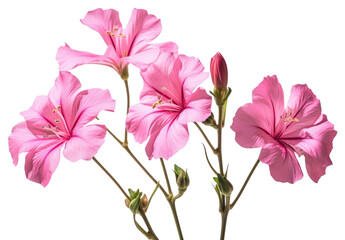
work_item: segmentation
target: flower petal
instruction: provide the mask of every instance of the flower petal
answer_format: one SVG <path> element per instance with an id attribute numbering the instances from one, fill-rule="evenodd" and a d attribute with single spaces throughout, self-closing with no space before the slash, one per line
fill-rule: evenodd
<path id="1" fill-rule="evenodd" d="M 75 114 L 73 118 L 73 128 L 78 128 L 83 126 L 92 120 L 95 119 L 101 110 L 114 111 L 115 105 L 115 100 L 112 99 L 109 90 L 95 89 L 88 89 L 90 90 L 85 90 L 81 92 L 77 95 L 73 104 L 73 113 Z"/>
<path id="2" fill-rule="evenodd" d="M 208 95 L 204 89 L 200 88 L 198 88 L 191 96 L 188 103 L 187 104 L 186 108 L 182 111 L 179 117 L 178 121 L 183 124 L 187 124 L 189 122 L 202 122 L 204 121 L 210 116 L 211 112 L 211 108 L 212 100 L 211 96 Z"/>
<path id="3" fill-rule="evenodd" d="M 85 64 L 99 64 L 108 66 L 118 71 L 119 68 L 115 67 L 120 65 L 117 55 L 114 53 L 114 49 L 112 47 L 108 47 L 107 51 L 106 51 L 105 55 L 99 55 L 91 53 L 72 49 L 67 45 L 59 47 L 57 52 L 56 59 L 59 64 L 59 71 L 68 71 L 78 66 Z"/>
<path id="4" fill-rule="evenodd" d="M 55 141 L 48 144 L 35 149 L 31 151 L 26 155 L 25 164 L 25 169 L 26 177 L 30 180 L 39 183 L 45 187 L 49 182 L 53 173 L 58 165 L 60 158 L 60 151 L 63 145 L 63 142 L 57 142 Z"/>
<path id="5" fill-rule="evenodd" d="M 82 159 L 86 160 L 90 160 L 98 151 L 104 142 L 104 140 L 106 133 L 106 127 L 103 125 L 89 125 L 84 127 L 75 129 L 73 131 L 73 136 L 66 143 L 65 149 L 63 150 L 63 154 L 65 158 L 73 162 Z"/>
<path id="6" fill-rule="evenodd" d="M 272 126 L 273 122 L 272 115 L 266 113 L 270 111 L 270 107 L 264 102 L 256 102 L 254 103 L 249 103 L 239 108 L 236 113 L 231 126 L 231 129 L 236 133 L 235 138 L 236 142 L 243 147 L 248 148 L 252 148 L 261 147 L 268 143 L 272 141 L 273 138 L 271 136 Z"/>
<path id="7" fill-rule="evenodd" d="M 208 78 L 208 73 L 204 72 L 204 67 L 198 58 L 190 57 L 183 55 L 179 55 L 179 59 L 181 62 L 182 67 L 179 73 L 179 76 L 181 81 L 183 85 L 183 89 L 185 101 L 188 102 L 190 101 L 189 98 L 192 94 L 195 88 Z"/>
<path id="8" fill-rule="evenodd" d="M 105 32 L 109 31 L 113 32 L 114 27 L 119 29 L 123 28 L 119 18 L 119 14 L 116 10 L 110 9 L 104 10 L 99 8 L 88 12 L 84 18 L 85 19 L 81 19 L 81 22 L 85 25 L 98 32 L 102 37 L 103 38 L 107 45 L 112 45 L 111 40 L 109 39 L 112 37 Z"/>
<path id="9" fill-rule="evenodd" d="M 36 148 L 41 145 L 47 144 L 47 139 L 39 138 L 32 133 L 28 128 L 26 122 L 22 122 L 13 127 L 12 132 L 8 139 L 9 143 L 9 148 L 13 161 L 13 162 L 16 166 L 18 162 L 18 157 L 20 153 L 27 152 L 31 150 Z"/>
<path id="10" fill-rule="evenodd" d="M 146 95 L 152 96 L 153 95 L 158 96 L 162 96 L 163 100 L 167 100 L 171 99 L 175 104 L 182 106 L 183 105 L 182 90 L 181 92 L 182 86 L 179 76 L 179 72 L 181 68 L 181 61 L 172 53 L 161 53 L 156 61 L 148 67 L 145 71 L 141 72 L 141 74 L 144 80 L 144 84 L 148 85 L 143 90 L 140 95 L 140 99 L 145 98 Z"/>
<path id="11" fill-rule="evenodd" d="M 162 29 L 160 20 L 153 15 L 148 14 L 146 10 L 140 9 L 133 9 L 131 17 L 127 26 L 125 30 L 125 34 L 129 44 L 128 51 L 129 56 L 136 53 L 140 52 L 143 47 L 149 42 L 156 38 L 160 33 Z"/>
<path id="12" fill-rule="evenodd" d="M 147 156 L 152 160 L 152 157 L 157 158 L 161 158 L 168 159 L 187 144 L 189 136 L 188 129 L 186 124 L 181 124 L 175 120 L 169 124 L 165 125 L 161 130 L 156 132 L 152 134 L 145 148 Z"/>
<path id="13" fill-rule="evenodd" d="M 126 123 L 127 129 L 129 133 L 133 133 L 135 140 L 140 143 L 144 142 L 150 135 L 161 130 L 164 126 L 171 123 L 176 117 L 178 113 L 174 112 L 164 111 L 165 110 L 154 109 L 150 106 L 142 104 L 136 104 L 131 107 L 127 116 Z"/>
<path id="14" fill-rule="evenodd" d="M 298 133 L 304 129 L 304 128 L 312 126 L 319 118 L 321 114 L 321 107 L 320 102 L 313 93 L 308 87 L 307 85 L 294 85 L 291 91 L 290 100 L 289 98 L 288 106 L 291 110 L 292 116 L 290 117 L 298 119 L 298 121 L 292 121 L 288 123 L 285 127 L 284 133 L 283 133 L 282 137 L 296 137 Z"/>
<path id="15" fill-rule="evenodd" d="M 280 121 L 280 117 L 284 110 L 284 95 L 283 90 L 276 76 L 274 75 L 265 77 L 263 81 L 253 90 L 252 95 L 252 100 L 254 104 L 261 103 L 266 106 L 265 115 L 267 115 L 263 121 L 267 121 L 265 130 L 273 136 L 275 136 L 276 132 L 276 124 Z"/>
<path id="16" fill-rule="evenodd" d="M 265 145 L 262 149 L 259 157 L 260 161 L 261 161 L 269 165 L 271 175 L 276 181 L 293 183 L 302 178 L 303 174 L 300 167 L 293 150 L 287 145 L 283 145 L 277 142 L 273 142 Z"/>
<path id="17" fill-rule="evenodd" d="M 333 147 L 332 142 L 337 133 L 334 129 L 334 125 L 330 123 L 327 119 L 326 115 L 322 115 L 314 126 L 306 128 L 301 131 L 301 138 L 282 139 L 284 142 L 294 147 L 297 152 L 301 155 L 305 155 L 306 166 L 308 173 L 310 177 L 314 182 L 318 182 L 321 176 L 325 174 L 326 167 L 332 164 L 332 162 L 329 156 L 331 152 Z"/>

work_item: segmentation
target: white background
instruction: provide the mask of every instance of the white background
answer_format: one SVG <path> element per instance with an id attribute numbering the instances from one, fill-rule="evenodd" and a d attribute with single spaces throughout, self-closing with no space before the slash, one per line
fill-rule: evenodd
<path id="1" fill-rule="evenodd" d="M 73 163 L 61 157 L 60 164 L 46 188 L 25 179 L 24 168 L 24 154 L 22 154 L 18 166 L 14 168 L 8 149 L 7 139 L 14 125 L 23 120 L 19 113 L 29 108 L 37 95 L 46 95 L 58 74 L 58 65 L 55 59 L 57 48 L 67 42 L 72 48 L 102 54 L 105 50 L 105 45 L 98 33 L 81 24 L 79 20 L 90 10 L 100 7 L 104 9 L 113 8 L 119 11 L 121 20 L 125 27 L 133 8 L 144 8 L 162 20 L 163 31 L 155 42 L 173 41 L 178 44 L 180 53 L 199 58 L 208 72 L 210 58 L 219 50 L 226 59 L 229 71 L 229 84 L 233 90 L 228 106 L 226 125 L 224 129 L 224 159 L 229 165 L 229 176 L 235 188 L 235 196 L 259 154 L 260 149 L 243 149 L 234 140 L 234 134 L 229 127 L 237 108 L 250 101 L 252 89 L 260 83 L 264 76 L 276 74 L 283 87 L 287 101 L 291 87 L 298 83 L 307 83 L 321 101 L 323 111 L 338 131 L 331 156 L 334 165 L 327 168 L 326 174 L 317 185 L 311 181 L 305 170 L 303 157 L 299 159 L 305 175 L 302 180 L 294 184 L 276 182 L 271 178 L 267 165 L 259 165 L 241 199 L 229 215 L 226 239 L 264 239 L 268 240 L 307 239 L 345 239 L 344 225 L 345 221 L 344 167 L 345 125 L 344 91 L 345 71 L 345 8 L 341 1 L 177 1 L 55 1 L 22 1 L 1 1 L 0 6 L 1 37 L 0 42 L 1 105 L 0 168 L 0 239 L 9 240 L 68 239 L 145 239 L 134 226 L 130 212 L 124 205 L 124 197 L 94 162 L 81 161 Z M 190 138 L 187 146 L 166 163 L 170 177 L 174 184 L 172 170 L 174 162 L 188 170 L 192 182 L 185 195 L 176 203 L 185 239 L 219 239 L 220 217 L 217 198 L 211 184 L 213 176 L 205 160 L 200 142 L 205 142 L 194 125 L 189 124 Z M 86 65 L 72 71 L 81 81 L 84 89 L 95 87 L 109 88 L 117 104 L 116 113 L 102 113 L 100 119 L 122 139 L 125 104 L 124 85 L 115 71 L 104 66 Z M 149 195 L 155 186 L 111 137 L 107 136 L 106 141 L 97 156 L 125 188 L 139 188 Z M 158 191 L 147 214 L 156 233 L 163 240 L 178 240 L 169 207 L 162 194 Z M 155 177 L 164 183 L 159 161 L 146 159 L 143 146 L 137 145 L 130 135 L 130 147 Z M 138 70 L 130 65 L 130 86 L 132 93 L 132 104 L 137 102 L 142 83 Z M 212 129 L 205 129 L 215 145 L 216 136 Z M 208 90 L 213 89 L 209 78 L 201 85 Z M 209 151 L 213 164 L 217 166 L 216 159 Z"/>

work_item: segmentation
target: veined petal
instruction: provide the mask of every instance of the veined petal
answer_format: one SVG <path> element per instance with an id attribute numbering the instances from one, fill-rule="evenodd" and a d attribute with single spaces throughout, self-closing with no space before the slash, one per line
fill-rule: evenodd
<path id="1" fill-rule="evenodd" d="M 252 100 L 254 104 L 259 103 L 267 106 L 265 112 L 266 117 L 265 118 L 266 121 L 269 121 L 269 123 L 265 129 L 267 131 L 273 136 L 276 134 L 276 126 L 280 120 L 280 117 L 284 110 L 284 94 L 281 86 L 276 76 L 274 75 L 265 77 L 263 81 L 253 90 L 252 95 Z"/>
<path id="2" fill-rule="evenodd" d="M 129 133 L 133 133 L 135 140 L 141 143 L 145 141 L 150 135 L 161 130 L 164 126 L 171 123 L 175 119 L 179 112 L 171 112 L 163 110 L 154 109 L 150 106 L 142 104 L 136 104 L 131 107 L 127 116 L 126 123 L 127 129 Z"/>
<path id="3" fill-rule="evenodd" d="M 300 138 L 293 138 L 281 139 L 286 143 L 294 147 L 297 152 L 301 155 L 305 155 L 306 166 L 308 173 L 310 177 L 314 182 L 318 182 L 321 176 L 325 174 L 326 167 L 332 164 L 332 162 L 329 156 L 331 152 L 333 147 L 332 142 L 337 133 L 334 129 L 334 125 L 330 123 L 327 119 L 326 115 L 322 115 L 314 126 L 306 128 L 301 131 Z"/>
<path id="4" fill-rule="evenodd" d="M 60 158 L 60 151 L 63 145 L 63 142 L 55 141 L 30 151 L 26 156 L 25 163 L 25 169 L 26 177 L 30 180 L 39 183 L 45 187 L 49 182 L 53 173 L 58 165 Z"/>
<path id="5" fill-rule="evenodd" d="M 133 9 L 131 17 L 127 26 L 125 30 L 125 34 L 128 40 L 128 56 L 138 53 L 144 45 L 156 38 L 160 33 L 162 28 L 160 20 L 153 15 L 148 14 L 146 10 L 140 9 Z"/>
<path id="6" fill-rule="evenodd" d="M 152 134 L 145 148 L 147 156 L 152 160 L 152 157 L 157 158 L 161 158 L 168 159 L 178 151 L 185 146 L 188 141 L 189 136 L 188 129 L 186 124 L 181 124 L 175 120 L 169 124 L 165 125 L 161 130 L 156 132 Z"/>
<path id="7" fill-rule="evenodd" d="M 259 158 L 259 160 L 269 165 L 271 175 L 276 181 L 293 183 L 302 178 L 303 176 L 300 166 L 293 151 L 289 146 L 283 145 L 277 142 L 273 142 L 265 145 L 262 149 Z"/>
<path id="8" fill-rule="evenodd" d="M 263 102 L 258 102 L 253 103 L 249 103 L 239 108 L 236 113 L 232 123 L 231 128 L 236 134 L 235 139 L 237 143 L 243 147 L 252 148 L 261 147 L 268 143 L 273 139 L 271 135 L 273 120 L 272 119 L 272 115 L 267 114 L 267 112 L 270 112 L 270 106 Z"/>
<path id="9" fill-rule="evenodd" d="M 88 89 L 90 90 L 85 90 L 78 93 L 74 101 L 72 106 L 74 115 L 72 119 L 73 119 L 73 129 L 78 128 L 83 126 L 92 120 L 96 118 L 100 111 L 104 110 L 109 111 L 114 111 L 115 105 L 115 100 L 112 99 L 109 90 L 95 89 Z"/>
<path id="10" fill-rule="evenodd" d="M 297 121 L 292 121 L 287 123 L 285 127 L 284 133 L 282 134 L 282 138 L 289 137 L 296 137 L 300 131 L 307 127 L 311 127 L 319 118 L 321 114 L 321 107 L 320 102 L 313 93 L 308 87 L 307 85 L 296 85 L 292 87 L 290 98 L 288 104 L 288 108 L 291 108 L 292 118 L 297 119 Z"/>
<path id="11" fill-rule="evenodd" d="M 75 67 L 86 64 L 96 64 L 105 65 L 110 67 L 118 71 L 118 69 L 115 64 L 117 63 L 117 59 L 116 57 L 117 55 L 113 53 L 111 54 L 113 50 L 109 47 L 106 52 L 105 55 L 99 55 L 91 53 L 72 49 L 66 44 L 67 45 L 59 47 L 57 52 L 56 59 L 58 61 L 59 65 L 59 70 L 62 71 L 68 71 L 75 68 Z"/>
<path id="12" fill-rule="evenodd" d="M 180 81 L 182 82 L 184 95 L 184 99 L 186 102 L 190 101 L 189 98 L 192 94 L 195 88 L 208 78 L 209 74 L 205 72 L 202 71 L 204 71 L 204 67 L 198 58 L 190 57 L 183 55 L 179 55 L 179 59 L 181 62 L 182 67 L 180 72 L 179 73 Z"/>
<path id="13" fill-rule="evenodd" d="M 179 72 L 181 68 L 181 61 L 172 53 L 161 53 L 156 61 L 148 67 L 145 71 L 141 72 L 141 74 L 144 80 L 144 84 L 147 84 L 151 88 L 144 88 L 140 96 L 140 98 L 148 94 L 152 96 L 152 89 L 156 92 L 156 96 L 160 95 L 161 96 L 166 99 L 170 99 L 176 104 L 183 106 L 182 90 L 182 86 L 181 82 L 179 78 Z M 149 90 L 149 93 L 145 92 Z"/>
<path id="14" fill-rule="evenodd" d="M 106 127 L 103 125 L 90 125 L 80 128 L 74 129 L 72 134 L 73 136 L 66 143 L 65 149 L 63 150 L 63 154 L 65 158 L 73 162 L 82 159 L 86 160 L 90 160 L 98 151 L 104 142 L 104 140 L 106 133 Z"/>
<path id="15" fill-rule="evenodd" d="M 110 31 L 113 32 L 114 28 L 118 28 L 118 29 L 122 28 L 122 25 L 119 18 L 119 14 L 116 10 L 110 9 L 104 10 L 99 8 L 92 11 L 89 11 L 84 18 L 85 19 L 81 19 L 81 22 L 85 25 L 98 32 L 102 37 L 106 43 L 107 45 L 111 45 L 110 35 L 105 32 Z"/>
<path id="16" fill-rule="evenodd" d="M 136 53 L 131 54 L 130 56 L 121 58 L 121 61 L 125 61 L 124 62 L 133 64 L 141 70 L 143 70 L 147 68 L 149 64 L 150 64 L 156 60 L 159 55 L 160 51 L 159 48 L 150 48 L 148 47 L 141 51 Z"/>
<path id="17" fill-rule="evenodd" d="M 13 127 L 12 132 L 8 139 L 9 143 L 9 148 L 13 161 L 13 162 L 16 166 L 18 162 L 18 157 L 20 153 L 27 152 L 36 148 L 43 144 L 44 145 L 50 142 L 51 140 L 49 139 L 39 138 L 32 133 L 28 128 L 26 122 L 22 122 Z"/>
<path id="18" fill-rule="evenodd" d="M 202 122 L 208 118 L 210 116 L 211 112 L 211 108 L 212 100 L 211 96 L 208 95 L 204 89 L 200 88 L 198 88 L 191 96 L 188 103 L 187 104 L 186 108 L 180 113 L 178 121 L 182 124 L 186 124 L 189 122 Z"/>

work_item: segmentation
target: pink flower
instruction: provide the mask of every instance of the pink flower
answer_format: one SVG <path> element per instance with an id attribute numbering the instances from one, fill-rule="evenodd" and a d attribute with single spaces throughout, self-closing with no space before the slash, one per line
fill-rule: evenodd
<path id="1" fill-rule="evenodd" d="M 212 80 L 214 87 L 218 90 L 225 89 L 227 88 L 228 80 L 228 74 L 227 65 L 225 60 L 222 55 L 218 52 L 211 60 L 210 65 L 210 71 Z"/>
<path id="2" fill-rule="evenodd" d="M 284 110 L 284 96 L 282 88 L 276 76 L 268 76 L 253 91 L 253 103 L 249 103 L 239 108 L 233 120 L 232 129 L 236 134 L 236 140 L 242 147 L 251 148 L 262 147 L 259 158 L 261 162 L 268 163 L 272 177 L 277 181 L 293 183 L 302 178 L 303 175 L 299 164 L 294 153 L 305 156 L 305 163 L 309 176 L 314 182 L 318 182 L 321 176 L 325 174 L 326 167 L 332 164 L 329 156 L 332 149 L 332 142 L 336 134 L 334 127 L 321 112 L 320 102 L 309 88 L 305 85 L 296 85 L 292 88 L 290 98 Z"/>
<path id="3" fill-rule="evenodd" d="M 93 89 L 78 91 L 81 86 L 79 80 L 74 76 L 68 72 L 61 72 L 55 82 L 55 86 L 49 92 L 48 96 L 38 96 L 35 100 L 31 108 L 21 113 L 26 120 L 18 124 L 12 129 L 12 133 L 9 137 L 9 147 L 15 166 L 18 162 L 18 155 L 23 152 L 28 152 L 25 159 L 25 172 L 28 179 L 41 184 L 45 187 L 49 182 L 52 174 L 58 165 L 60 158 L 60 151 L 65 143 L 63 154 L 69 161 L 76 161 L 81 159 L 90 160 L 97 152 L 103 143 L 106 132 L 105 125 L 85 125 L 95 118 L 101 110 L 113 111 L 115 107 L 115 101 L 111 99 L 109 90 Z"/>
<path id="4" fill-rule="evenodd" d="M 141 74 L 144 80 L 144 87 L 140 96 L 140 103 L 131 107 L 126 121 L 128 132 L 133 133 L 136 141 L 143 143 L 150 135 L 150 138 L 146 146 L 146 152 L 149 159 L 153 158 L 163 158 L 167 159 L 187 144 L 189 136 L 187 125 L 188 122 L 200 122 L 205 120 L 211 113 L 211 97 L 206 93 L 204 89 L 199 88 L 194 91 L 197 86 L 207 78 L 208 74 L 203 72 L 204 68 L 198 59 L 181 55 L 177 56 L 171 53 L 162 53 L 157 60 L 143 72 Z"/>
<path id="5" fill-rule="evenodd" d="M 119 19 L 119 14 L 116 10 L 110 9 L 104 10 L 100 9 L 96 9 L 92 11 L 89 11 L 81 22 L 99 33 L 107 45 L 107 49 L 104 55 L 98 55 L 86 52 L 79 51 L 71 49 L 67 44 L 58 50 L 56 58 L 60 65 L 60 70 L 65 71 L 70 70 L 80 65 L 87 64 L 100 64 L 108 66 L 116 70 L 121 76 L 126 66 L 130 63 L 142 69 L 152 62 L 157 59 L 160 51 L 168 51 L 177 52 L 177 44 L 170 42 L 150 45 L 148 43 L 157 37 L 160 33 L 162 28 L 160 21 L 153 15 L 149 15 L 146 10 L 140 9 L 134 9 L 127 26 L 124 30 Z"/>

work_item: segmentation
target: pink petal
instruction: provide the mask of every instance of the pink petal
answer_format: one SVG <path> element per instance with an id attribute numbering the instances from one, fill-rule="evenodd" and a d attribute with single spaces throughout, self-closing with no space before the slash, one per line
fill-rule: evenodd
<path id="1" fill-rule="evenodd" d="M 288 106 L 292 112 L 292 118 L 298 119 L 298 121 L 293 121 L 288 123 L 285 127 L 286 128 L 282 136 L 283 137 L 294 137 L 302 130 L 307 127 L 311 127 L 320 116 L 321 114 L 321 109 L 320 102 L 313 93 L 308 87 L 307 85 L 296 85 L 292 88 Z"/>
<path id="2" fill-rule="evenodd" d="M 59 64 L 59 71 L 67 71 L 84 64 L 99 64 L 108 66 L 118 71 L 118 68 L 115 66 L 119 66 L 119 61 L 117 56 L 114 52 L 113 47 L 109 47 L 104 55 L 98 55 L 91 53 L 72 49 L 67 45 L 59 47 L 57 52 L 56 59 Z"/>
<path id="3" fill-rule="evenodd" d="M 325 174 L 326 167 L 332 164 L 332 162 L 329 156 L 331 152 L 333 147 L 332 142 L 337 133 L 334 129 L 334 125 L 330 123 L 325 115 L 322 115 L 318 121 L 317 124 L 309 128 L 306 128 L 301 131 L 301 137 L 297 138 L 283 139 L 284 142 L 294 147 L 300 155 L 305 155 L 306 166 L 308 173 L 310 177 L 314 182 L 318 182 L 321 176 Z"/>
<path id="4" fill-rule="evenodd" d="M 211 96 L 208 95 L 204 89 L 200 88 L 198 88 L 191 96 L 189 100 L 190 100 L 187 104 L 186 108 L 182 111 L 179 117 L 178 121 L 183 124 L 187 124 L 189 122 L 202 122 L 208 118 L 210 116 L 211 112 L 211 108 L 212 100 Z"/>
<path id="5" fill-rule="evenodd" d="M 93 89 L 88 89 L 90 90 L 85 90 L 81 92 L 77 95 L 73 104 L 73 113 L 75 113 L 72 119 L 74 120 L 73 128 L 78 128 L 83 126 L 92 120 L 96 118 L 100 111 L 104 110 L 109 111 L 114 111 L 115 105 L 115 100 L 112 99 L 109 90 Z"/>
<path id="6" fill-rule="evenodd" d="M 63 154 L 67 159 L 74 162 L 81 159 L 88 160 L 92 159 L 92 158 L 98 151 L 104 142 L 104 140 L 106 133 L 106 127 L 103 125 L 89 125 L 84 127 L 73 130 L 73 136 L 67 142 Z"/>
<path id="7" fill-rule="evenodd" d="M 39 138 L 32 133 L 28 128 L 26 122 L 22 122 L 13 127 L 12 132 L 8 139 L 9 141 L 9 148 L 13 161 L 13 162 L 16 166 L 18 162 L 18 157 L 20 153 L 27 152 L 31 150 L 36 148 L 41 145 L 47 144 L 47 139 Z"/>
<path id="8" fill-rule="evenodd" d="M 179 72 L 181 68 L 181 61 L 175 57 L 173 53 L 161 53 L 156 61 L 147 68 L 146 71 L 140 72 L 144 80 L 144 84 L 148 84 L 148 87 L 144 87 L 143 91 L 141 93 L 140 97 L 141 99 L 148 95 L 162 96 L 165 99 L 170 99 L 176 104 L 182 106 L 183 102 L 181 88 L 183 87 L 179 78 Z"/>
<path id="9" fill-rule="evenodd" d="M 184 55 L 179 55 L 179 57 L 178 57 L 181 62 L 182 67 L 179 73 L 179 76 L 181 81 L 183 85 L 183 90 L 185 99 L 188 103 L 189 99 L 187 99 L 191 96 L 195 88 L 208 78 L 208 73 L 204 72 L 204 67 L 200 61 L 199 59 L 192 57 L 188 57 Z"/>
<path id="10" fill-rule="evenodd" d="M 140 69 L 141 70 L 142 70 L 146 69 L 149 65 L 150 64 L 156 60 L 159 55 L 160 51 L 159 48 L 153 48 L 148 47 L 141 51 L 140 52 L 131 54 L 130 56 L 121 58 L 121 62 L 122 61 L 126 63 L 130 63 L 134 65 Z"/>
<path id="11" fill-rule="evenodd" d="M 158 19 L 153 15 L 149 15 L 146 10 L 140 9 L 133 9 L 131 17 L 127 26 L 125 30 L 125 35 L 128 36 L 129 47 L 128 50 L 128 55 L 130 56 L 139 52 L 140 52 L 143 47 L 149 42 L 156 38 L 160 34 L 162 27 L 159 19 Z"/>
<path id="12" fill-rule="evenodd" d="M 268 115 L 260 121 L 266 121 L 266 126 L 265 130 L 273 136 L 275 136 L 276 132 L 276 124 L 280 121 L 280 117 L 284 110 L 284 94 L 281 86 L 276 76 L 274 75 L 265 77 L 263 81 L 253 90 L 252 95 L 252 100 L 254 104 L 260 103 L 266 106 L 265 115 Z"/>
<path id="13" fill-rule="evenodd" d="M 150 106 L 142 104 L 136 104 L 131 107 L 127 116 L 126 123 L 127 129 L 129 133 L 133 133 L 135 140 L 140 143 L 144 142 L 150 135 L 161 130 L 164 126 L 171 123 L 176 117 L 179 114 L 175 112 L 163 111 L 165 110 L 154 109 Z"/>
<path id="14" fill-rule="evenodd" d="M 145 148 L 147 156 L 152 160 L 152 157 L 157 158 L 162 158 L 167 159 L 173 155 L 178 151 L 185 146 L 188 141 L 189 135 L 187 125 L 178 123 L 175 119 L 171 124 L 168 124 L 161 129 L 161 130 L 156 132 L 152 134 Z"/>
<path id="15" fill-rule="evenodd" d="M 261 161 L 269 165 L 271 175 L 276 181 L 293 183 L 302 178 L 303 174 L 300 167 L 293 150 L 287 145 L 283 145 L 277 142 L 273 142 L 264 146 L 261 151 L 259 158 Z"/>
<path id="16" fill-rule="evenodd" d="M 25 169 L 26 177 L 30 180 L 39 183 L 45 187 L 49 183 L 51 176 L 55 170 L 58 165 L 60 158 L 60 151 L 62 147 L 63 142 L 59 142 L 55 141 L 48 144 L 35 149 L 31 151 L 26 155 L 25 164 Z"/>
<path id="17" fill-rule="evenodd" d="M 70 133 L 72 127 L 73 121 L 72 117 L 73 115 L 73 111 L 72 104 L 81 86 L 80 82 L 75 76 L 68 72 L 60 72 L 59 77 L 56 79 L 54 87 L 49 91 L 48 97 L 55 107 L 56 111 L 58 111 L 63 115 Z M 55 118 L 58 118 L 58 114 L 55 112 Z M 60 105 L 61 108 L 57 109 Z"/>
<path id="18" fill-rule="evenodd" d="M 243 147 L 248 148 L 252 148 L 261 147 L 268 143 L 272 141 L 272 139 L 270 131 L 272 131 L 272 126 L 273 122 L 272 115 L 266 113 L 271 111 L 270 106 L 263 102 L 256 102 L 254 103 L 249 103 L 239 108 L 236 113 L 232 124 L 231 129 L 236 133 L 235 138 L 236 142 Z"/>
<path id="19" fill-rule="evenodd" d="M 85 19 L 81 19 L 81 22 L 92 29 L 98 32 L 102 37 L 106 43 L 107 45 L 111 45 L 110 35 L 106 34 L 107 30 L 113 32 L 114 27 L 121 29 L 122 27 L 121 23 L 119 19 L 119 14 L 116 10 L 110 9 L 104 10 L 99 8 L 92 11 L 89 11 L 84 18 Z"/>

